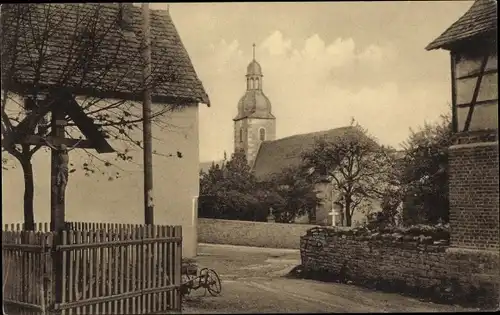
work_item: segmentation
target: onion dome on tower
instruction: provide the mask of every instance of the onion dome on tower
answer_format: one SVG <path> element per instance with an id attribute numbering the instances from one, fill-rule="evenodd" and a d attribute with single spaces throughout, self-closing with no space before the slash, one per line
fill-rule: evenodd
<path id="1" fill-rule="evenodd" d="M 271 111 L 271 103 L 267 96 L 264 93 L 262 87 L 262 77 L 263 79 L 262 69 L 259 63 L 255 59 L 255 43 L 253 46 L 253 59 L 250 63 L 247 68 L 246 81 L 247 79 L 247 89 L 244 96 L 238 101 L 238 113 L 234 120 L 239 120 L 245 118 L 275 119 Z"/>

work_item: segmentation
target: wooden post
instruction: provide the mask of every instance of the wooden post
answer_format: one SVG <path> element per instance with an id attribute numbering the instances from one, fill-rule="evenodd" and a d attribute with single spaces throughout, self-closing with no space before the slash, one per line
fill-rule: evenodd
<path id="1" fill-rule="evenodd" d="M 142 3 L 142 13 L 143 17 L 142 21 L 143 35 L 143 42 L 144 46 L 143 55 L 144 62 L 143 75 L 144 90 L 143 99 L 143 141 L 144 147 L 143 152 L 144 174 L 144 198 L 145 220 L 145 224 L 154 224 L 154 211 L 153 188 L 152 152 L 151 110 L 151 50 L 150 27 L 150 16 L 149 3 Z"/>
<path id="2" fill-rule="evenodd" d="M 58 186 L 57 182 L 57 178 L 60 171 L 61 161 L 68 158 L 68 152 L 64 150 L 58 150 L 52 149 L 51 154 L 51 231 L 55 232 L 53 240 L 52 255 L 54 282 L 54 303 L 58 304 L 62 302 L 63 281 L 64 277 L 63 272 L 63 261 L 62 252 L 57 250 L 57 245 L 62 245 L 62 235 L 65 224 L 65 204 L 64 195 L 65 191 Z M 66 124 L 64 111 L 54 106 L 54 109 L 52 110 L 51 135 L 56 138 L 65 138 L 64 129 Z M 60 311 L 55 310 L 54 314 L 59 314 Z"/>
<path id="3" fill-rule="evenodd" d="M 481 86 L 482 81 L 486 67 L 489 56 L 489 52 L 487 51 L 486 51 L 481 64 L 480 71 L 478 75 L 475 88 L 473 94 L 471 102 L 469 105 L 469 109 L 468 114 L 466 118 L 462 132 L 466 132 L 469 131 L 470 124 L 472 119 L 472 117 L 479 93 Z"/>
<path id="4" fill-rule="evenodd" d="M 65 220 L 65 198 L 64 194 L 66 192 L 58 187 L 57 180 L 61 164 L 61 160 L 68 160 L 68 153 L 64 150 L 56 150 L 52 149 L 51 152 L 51 231 L 60 231 L 64 228 Z M 64 130 L 66 124 L 64 112 L 57 109 L 52 110 L 51 136 L 57 138 L 65 138 Z"/>
<path id="5" fill-rule="evenodd" d="M 450 52 L 451 68 L 451 88 L 452 96 L 451 94 L 452 104 L 452 132 L 455 133 L 458 131 L 458 123 L 456 97 L 457 99 L 456 88 L 456 66 L 457 54 L 453 52 Z"/>

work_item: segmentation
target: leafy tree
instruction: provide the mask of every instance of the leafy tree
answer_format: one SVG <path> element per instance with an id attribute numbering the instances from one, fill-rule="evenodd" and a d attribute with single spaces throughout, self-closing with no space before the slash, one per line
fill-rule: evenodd
<path id="1" fill-rule="evenodd" d="M 310 218 L 319 203 L 319 199 L 315 190 L 314 184 L 310 181 L 308 176 L 304 172 L 302 167 L 291 167 L 284 170 L 280 173 L 274 176 L 264 184 L 268 193 L 265 199 L 267 207 L 273 207 L 276 222 L 289 223 L 293 222 L 295 218 L 305 214 L 309 214 Z"/>
<path id="2" fill-rule="evenodd" d="M 162 83 L 174 80 L 176 69 L 170 61 L 158 60 L 152 68 L 152 76 L 140 84 L 136 80 L 130 81 L 133 71 L 143 64 L 141 55 L 142 47 L 130 45 L 130 38 L 127 34 L 136 33 L 138 40 L 142 36 L 138 30 L 134 30 L 125 20 L 125 15 L 119 15 L 112 20 L 103 8 L 107 4 L 3 4 L 1 12 L 1 41 L 2 99 L 1 103 L 2 165 L 4 169 L 9 167 L 8 159 L 14 157 L 22 167 L 25 185 L 24 204 L 25 229 L 34 229 L 33 199 L 34 191 L 32 157 L 43 146 L 23 145 L 16 144 L 14 140 L 17 125 L 26 115 L 25 99 L 30 97 L 35 108 L 40 106 L 49 95 L 52 100 L 59 98 L 58 92 L 87 91 L 87 95 L 74 98 L 94 122 L 101 126 L 103 134 L 107 137 L 119 141 L 115 160 L 132 161 L 130 153 L 133 147 L 142 147 L 138 123 L 142 122 L 141 107 L 139 103 L 129 101 L 104 99 L 98 96 L 103 91 L 114 91 L 119 87 L 139 96 L 146 87 L 153 89 Z M 100 167 L 114 165 L 112 161 L 100 157 L 85 148 L 87 159 L 79 168 L 89 175 L 97 171 L 105 173 Z M 163 106 L 152 109 L 153 124 L 165 125 L 165 114 L 176 109 L 176 106 Z M 44 137 L 52 132 L 49 124 L 30 124 L 28 133 Z M 69 125 L 66 131 L 69 137 L 79 137 L 74 123 L 67 117 Z M 57 83 L 60 89 L 46 90 L 48 76 Z M 130 56 L 121 52 L 126 46 L 129 51 L 136 50 L 137 58 L 130 59 Z M 28 90 L 19 91 L 19 83 L 17 77 L 22 74 L 24 80 L 23 84 Z M 67 9 L 79 11 L 77 18 L 66 13 Z M 107 44 L 110 40 L 114 42 L 114 49 L 110 50 Z M 119 176 L 119 172 L 112 172 L 111 180 L 114 176 Z M 74 168 L 69 173 L 76 171 L 77 166 L 69 164 Z M 116 32 L 120 29 L 124 29 L 123 35 Z M 172 154 L 157 153 L 172 157 Z"/>
<path id="3" fill-rule="evenodd" d="M 358 209 L 375 199 L 381 198 L 389 180 L 391 156 L 386 148 L 379 146 L 376 140 L 367 133 L 367 131 L 353 121 L 351 127 L 331 141 L 323 138 L 317 140 L 312 150 L 307 152 L 303 156 L 303 160 L 306 166 L 310 167 L 313 174 L 324 176 L 328 176 L 331 180 L 335 190 L 339 192 L 339 202 L 343 207 L 346 226 L 351 226 L 353 213 Z"/>
<path id="4" fill-rule="evenodd" d="M 388 148 L 387 150 L 389 158 L 387 161 L 388 163 L 387 183 L 382 192 L 382 196 L 380 202 L 381 212 L 371 217 L 376 221 L 391 225 L 400 224 L 402 220 L 401 217 L 401 210 L 404 198 L 405 191 L 401 181 L 403 170 L 403 152 Z"/>
<path id="5" fill-rule="evenodd" d="M 262 207 L 261 200 L 263 194 L 259 189 L 255 178 L 252 174 L 245 155 L 243 152 L 237 152 L 227 161 L 223 161 L 222 165 L 214 164 L 206 173 L 201 171 L 200 186 L 200 192 L 199 213 L 200 217 L 226 219 L 242 220 L 261 221 L 265 220 L 267 214 Z"/>
<path id="6" fill-rule="evenodd" d="M 432 124 L 427 123 L 417 131 L 412 131 L 408 139 L 404 144 L 405 152 L 405 156 L 403 162 L 403 170 L 401 176 L 401 182 L 404 189 L 405 200 L 404 209 L 404 221 L 408 224 L 431 223 L 437 223 L 441 220 L 448 223 L 449 215 L 448 181 L 448 148 L 452 143 L 452 133 L 450 116 L 441 116 L 441 120 L 436 123 Z"/>
<path id="7" fill-rule="evenodd" d="M 200 202 L 199 213 L 201 217 L 258 221 L 265 221 L 271 207 L 277 222 L 290 223 L 298 216 L 308 213 L 315 209 L 318 202 L 313 186 L 303 175 L 298 168 L 289 168 L 267 180 L 259 183 L 254 176 L 243 152 L 234 153 L 229 161 L 224 160 L 221 165 L 213 164 L 207 172 L 200 172 Z"/>

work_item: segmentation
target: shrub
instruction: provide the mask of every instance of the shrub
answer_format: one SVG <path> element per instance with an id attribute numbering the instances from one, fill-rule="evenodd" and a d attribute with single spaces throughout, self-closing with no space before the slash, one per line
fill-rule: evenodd
<path id="1" fill-rule="evenodd" d="M 449 225 L 424 225 L 420 224 L 406 228 L 403 227 L 389 226 L 378 227 L 370 229 L 368 226 L 348 229 L 341 229 L 333 227 L 318 227 L 308 230 L 308 235 L 324 232 L 329 236 L 348 237 L 363 240 L 367 237 L 371 239 L 381 239 L 397 241 L 413 241 L 426 244 L 432 244 L 433 242 L 442 241 L 446 242 L 449 241 Z"/>

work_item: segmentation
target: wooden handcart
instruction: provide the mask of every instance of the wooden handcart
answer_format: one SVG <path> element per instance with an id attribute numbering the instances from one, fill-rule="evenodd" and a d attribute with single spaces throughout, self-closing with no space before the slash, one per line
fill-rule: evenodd
<path id="1" fill-rule="evenodd" d="M 201 288 L 205 289 L 204 296 L 205 296 L 207 291 L 213 296 L 217 296 L 221 294 L 222 288 L 220 279 L 218 274 L 213 269 L 203 268 L 198 273 L 196 268 L 191 267 L 193 266 L 182 266 L 182 273 L 181 294 L 183 297 L 190 294 L 192 290 L 197 290 Z"/>

